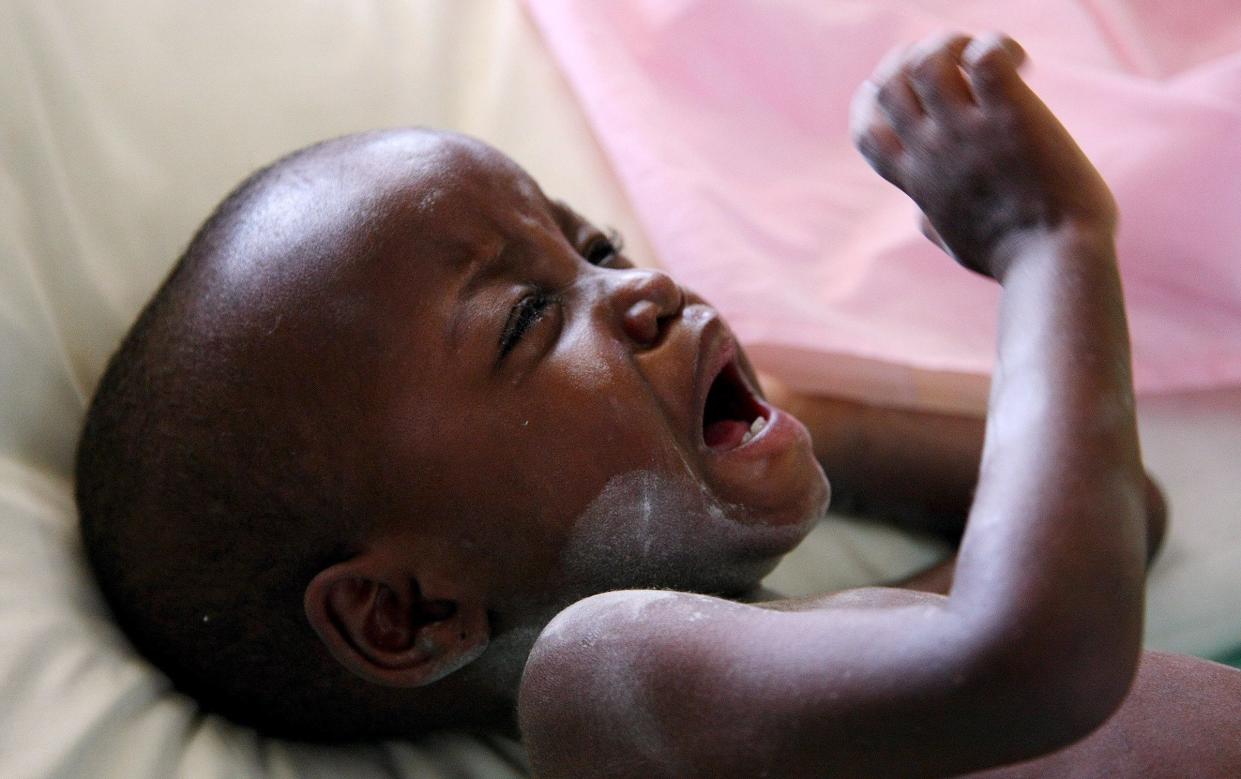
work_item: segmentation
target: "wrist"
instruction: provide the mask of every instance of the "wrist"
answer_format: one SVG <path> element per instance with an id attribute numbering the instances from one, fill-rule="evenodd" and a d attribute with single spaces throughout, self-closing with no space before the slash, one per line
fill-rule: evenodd
<path id="1" fill-rule="evenodd" d="M 1005 285 L 1014 269 L 1020 266 L 1070 260 L 1080 269 L 1101 264 L 1105 267 L 1115 262 L 1115 227 L 1113 222 L 1082 219 L 1067 219 L 1053 226 L 1039 226 L 1014 230 L 996 244 L 989 262 L 992 275 L 1001 285 Z"/>

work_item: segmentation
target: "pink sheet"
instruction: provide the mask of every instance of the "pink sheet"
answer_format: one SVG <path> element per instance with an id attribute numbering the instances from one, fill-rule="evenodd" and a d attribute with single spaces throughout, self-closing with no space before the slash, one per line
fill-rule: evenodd
<path id="1" fill-rule="evenodd" d="M 1123 214 L 1119 246 L 1134 343 L 1136 381 L 1141 392 L 1164 392 L 1239 383 L 1241 374 L 1241 5 L 1235 0 L 1046 0 L 1036 3 L 987 0 L 644 0 L 526 0 L 630 197 L 662 264 L 724 311 L 760 366 L 806 390 L 845 389 L 907 403 L 954 404 L 929 398 L 936 375 L 976 389 L 991 365 L 997 291 L 991 283 L 960 270 L 919 235 L 912 204 L 868 169 L 848 143 L 847 116 L 851 93 L 890 47 L 941 29 L 1006 30 L 1024 44 L 1032 59 L 1026 75 L 1114 187 Z"/>

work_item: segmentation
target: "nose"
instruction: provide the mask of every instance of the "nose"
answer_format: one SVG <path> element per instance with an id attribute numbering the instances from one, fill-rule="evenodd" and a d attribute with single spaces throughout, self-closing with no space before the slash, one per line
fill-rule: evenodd
<path id="1" fill-rule="evenodd" d="M 653 269 L 639 268 L 615 273 L 612 297 L 613 309 L 620 322 L 620 327 L 625 336 L 639 348 L 651 348 L 660 342 L 670 321 L 680 313 L 685 303 L 684 290 L 666 273 Z"/>

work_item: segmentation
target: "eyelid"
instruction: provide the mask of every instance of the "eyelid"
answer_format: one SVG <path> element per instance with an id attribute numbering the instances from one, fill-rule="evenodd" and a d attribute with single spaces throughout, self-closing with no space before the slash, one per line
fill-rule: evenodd
<path id="1" fill-rule="evenodd" d="M 608 228 L 607 232 L 593 236 L 582 253 L 583 258 L 591 264 L 600 267 L 608 267 L 609 263 L 622 254 L 624 244 L 623 237 L 615 228 Z M 593 258 L 599 249 L 606 249 L 606 254 L 598 259 Z"/>
<path id="2" fill-rule="evenodd" d="M 506 356 L 517 346 L 528 331 L 543 319 L 548 308 L 561 302 L 561 295 L 537 287 L 521 297 L 511 308 L 499 341 L 499 352 L 497 362 L 503 362 Z"/>

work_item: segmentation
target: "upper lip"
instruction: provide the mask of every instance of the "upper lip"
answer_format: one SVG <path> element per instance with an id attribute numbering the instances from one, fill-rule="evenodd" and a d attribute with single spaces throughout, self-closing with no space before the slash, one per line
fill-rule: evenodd
<path id="1" fill-rule="evenodd" d="M 688 352 L 683 359 L 692 366 L 687 377 L 692 384 L 689 389 L 691 407 L 687 409 L 687 439 L 698 451 L 706 451 L 707 447 L 704 437 L 705 409 L 712 386 L 730 366 L 735 366 L 735 376 L 759 407 L 763 405 L 755 380 L 742 357 L 734 336 L 718 312 L 714 308 L 699 302 L 684 308 L 676 326 L 684 328 L 676 341 L 684 340 Z"/>
<path id="2" fill-rule="evenodd" d="M 698 354 L 694 380 L 693 412 L 691 416 L 695 426 L 691 433 L 693 440 L 697 440 L 700 446 L 705 446 L 702 437 L 705 408 L 708 394 L 712 385 L 728 365 L 736 359 L 737 349 L 735 340 L 717 313 L 712 310 L 712 315 L 703 326 Z"/>

